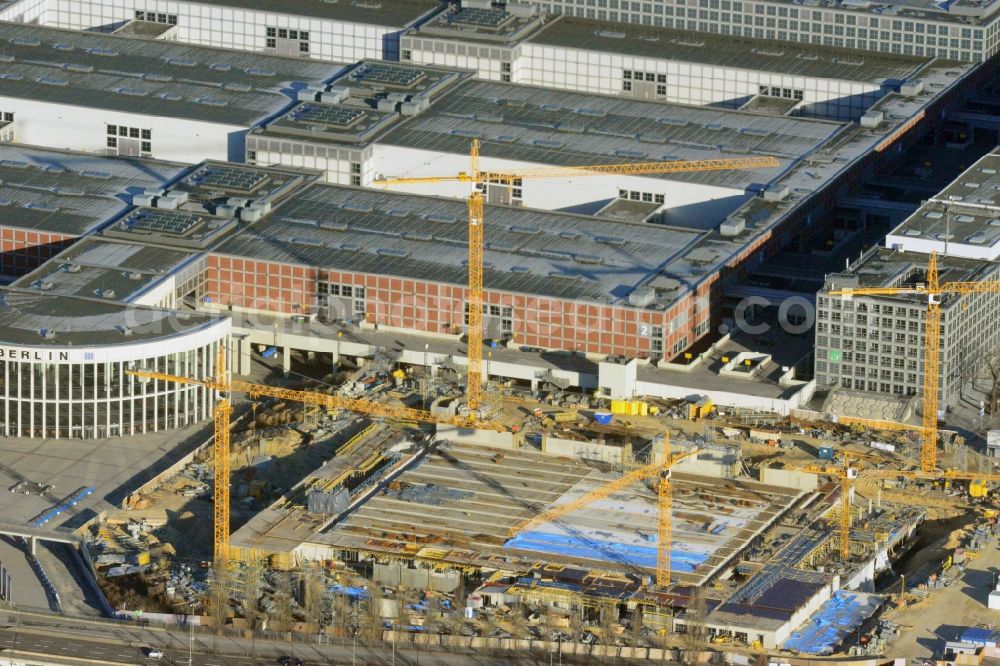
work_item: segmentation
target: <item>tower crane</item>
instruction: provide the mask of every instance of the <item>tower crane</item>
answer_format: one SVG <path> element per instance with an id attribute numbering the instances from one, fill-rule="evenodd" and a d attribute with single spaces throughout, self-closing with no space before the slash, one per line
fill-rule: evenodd
<path id="1" fill-rule="evenodd" d="M 851 458 L 865 458 L 882 459 L 879 457 L 847 451 L 839 451 L 838 454 L 842 456 L 843 461 L 841 466 L 806 465 L 801 467 L 789 468 L 801 471 L 832 476 L 839 479 L 840 487 L 839 530 L 839 553 L 842 561 L 847 561 L 850 553 L 850 532 L 852 520 L 852 512 L 851 497 L 854 486 L 854 480 L 858 478 L 859 468 L 851 463 Z"/>
<path id="2" fill-rule="evenodd" d="M 691 161 L 670 161 L 561 167 L 557 166 L 530 168 L 513 171 L 483 171 L 480 167 L 480 145 L 478 139 L 473 139 L 470 151 L 470 171 L 442 176 L 394 177 L 375 179 L 373 185 L 428 184 L 450 182 L 465 182 L 474 185 L 468 200 L 468 292 L 468 317 L 467 336 L 468 354 L 467 377 L 467 407 L 474 412 L 481 407 L 483 390 L 482 359 L 483 334 L 482 327 L 484 231 L 484 192 L 488 183 L 513 184 L 517 180 L 529 179 L 607 175 L 635 175 L 713 171 L 718 170 L 772 168 L 781 165 L 777 159 L 769 156 Z"/>
<path id="3" fill-rule="evenodd" d="M 669 433 L 665 433 L 663 462 L 653 463 L 627 473 L 621 477 L 592 490 L 573 501 L 551 507 L 545 511 L 518 523 L 509 530 L 508 538 L 512 538 L 522 531 L 546 522 L 551 522 L 592 503 L 608 497 L 634 484 L 653 477 L 658 477 L 657 492 L 657 538 L 656 583 L 661 588 L 669 587 L 671 580 L 670 547 L 672 543 L 672 506 L 671 473 L 673 466 L 682 460 L 698 453 L 698 448 L 674 455 L 670 452 Z"/>
<path id="4" fill-rule="evenodd" d="M 831 296 L 840 296 L 846 300 L 859 296 L 899 296 L 914 295 L 925 298 L 927 305 L 925 317 L 923 396 L 922 426 L 919 430 L 921 437 L 921 469 L 925 474 L 937 470 L 937 418 L 938 408 L 940 333 L 942 296 L 954 294 L 1000 293 L 1000 281 L 965 282 L 955 281 L 940 283 L 939 278 L 937 252 L 932 252 L 928 260 L 925 282 L 901 287 L 884 287 L 874 288 L 860 287 L 836 289 L 829 292 Z"/>
<path id="5" fill-rule="evenodd" d="M 166 373 L 141 370 L 129 370 L 125 373 L 144 380 L 155 380 L 206 387 L 219 393 L 219 398 L 214 408 L 214 561 L 224 566 L 230 558 L 230 419 L 233 409 L 228 395 L 232 392 L 246 392 L 251 398 L 266 397 L 335 409 L 341 409 L 371 416 L 388 418 L 403 421 L 412 421 L 489 429 L 499 432 L 507 431 L 507 427 L 498 422 L 477 421 L 471 412 L 469 417 L 441 415 L 425 410 L 408 408 L 308 391 L 295 390 L 230 379 L 226 371 L 224 348 L 220 347 L 216 360 L 214 376 L 203 378 L 184 377 Z"/>

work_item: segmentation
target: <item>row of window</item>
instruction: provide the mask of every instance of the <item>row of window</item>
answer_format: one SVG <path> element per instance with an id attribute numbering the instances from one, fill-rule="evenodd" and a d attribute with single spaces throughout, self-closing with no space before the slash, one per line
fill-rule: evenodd
<path id="1" fill-rule="evenodd" d="M 774 97 L 778 97 L 786 99 L 791 99 L 799 101 L 803 100 L 804 96 L 804 92 L 803 90 L 761 85 L 759 88 L 759 94 L 763 96 Z"/>
<path id="2" fill-rule="evenodd" d="M 698 20 L 657 16 L 645 16 L 612 11 L 544 5 L 543 9 L 556 14 L 565 14 L 594 19 L 639 24 L 701 32 L 795 42 L 899 54 L 946 58 L 968 61 L 981 61 L 984 54 L 984 42 L 979 39 L 946 40 L 942 38 L 938 44 L 923 45 L 923 35 L 917 35 L 915 39 L 907 33 L 891 33 L 896 42 L 889 42 L 889 30 L 881 43 L 877 41 L 879 31 L 872 29 L 871 39 L 837 36 L 847 34 L 842 25 L 813 24 L 806 22 L 767 19 L 763 17 L 723 16 L 712 19 L 718 12 L 698 12 Z M 992 36 L 985 52 L 990 54 L 996 50 L 995 40 Z M 674 13 L 672 8 L 663 8 L 657 5 L 657 14 Z M 778 27 L 781 21 L 786 23 L 792 31 L 772 29 Z M 947 32 L 948 26 L 936 26 L 938 31 Z M 867 29 L 858 28 L 859 37 L 863 29 L 867 34 Z M 763 28 L 772 23 L 771 29 Z M 982 37 L 977 30 L 975 37 Z M 755 22 L 761 27 L 753 28 Z"/>
<path id="3" fill-rule="evenodd" d="M 106 147 L 112 149 L 119 149 L 120 145 L 119 139 L 139 139 L 140 152 L 144 154 L 148 154 L 152 153 L 151 142 L 151 130 L 140 128 L 108 124 L 106 129 L 107 134 Z"/>
<path id="4" fill-rule="evenodd" d="M 300 30 L 271 27 L 266 27 L 266 48 L 271 49 L 276 49 L 278 45 L 278 40 L 298 41 L 298 51 L 301 53 L 310 53 L 309 32 Z"/>
<path id="5" fill-rule="evenodd" d="M 661 204 L 665 203 L 665 196 L 661 194 L 620 189 L 618 194 L 618 198 L 649 203 Z"/>
<path id="6" fill-rule="evenodd" d="M 742 2 L 720 2 L 716 0 L 677 0 L 673 2 L 644 3 L 614 0 L 571 0 L 561 3 L 565 5 L 585 5 L 605 9 L 639 12 L 649 15 L 674 15 L 673 5 L 678 6 L 677 15 L 684 16 L 684 7 L 691 7 L 686 11 L 689 17 L 719 21 L 719 10 L 727 20 L 729 11 L 739 15 L 750 15 L 799 19 L 825 24 L 890 28 L 894 31 L 899 31 L 960 36 L 965 38 L 982 37 L 982 31 L 967 27 L 951 26 L 898 19 L 890 19 L 871 16 L 858 16 L 841 12 L 827 12 L 761 4 L 753 5 L 753 12 L 748 5 L 745 13 Z M 553 7 L 546 4 L 543 8 L 554 13 L 580 14 L 580 10 L 568 6 L 563 9 L 557 5 Z M 623 13 L 621 21 L 649 24 L 648 16 L 639 18 L 634 14 Z"/>
<path id="7" fill-rule="evenodd" d="M 624 70 L 622 75 L 624 80 L 644 81 L 649 82 L 666 83 L 666 75 L 661 73 L 660 74 L 648 72 L 644 72 L 635 70 Z"/>
<path id="8" fill-rule="evenodd" d="M 171 25 L 177 25 L 178 21 L 178 16 L 173 14 L 159 13 L 155 12 L 135 11 L 135 20 L 141 21 L 152 22 Z"/>

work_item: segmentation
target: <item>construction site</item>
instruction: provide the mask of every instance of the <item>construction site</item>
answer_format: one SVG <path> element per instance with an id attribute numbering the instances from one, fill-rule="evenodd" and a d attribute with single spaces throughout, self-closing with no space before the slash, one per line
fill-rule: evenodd
<path id="1" fill-rule="evenodd" d="M 222 566 L 212 539 L 215 447 L 205 447 L 192 462 L 130 497 L 94 531 L 89 545 L 110 599 L 126 601 L 129 610 L 200 617 L 205 624 L 376 637 L 386 632 L 407 641 L 487 640 L 578 644 L 582 653 L 606 650 L 694 649 L 783 650 L 806 654 L 884 654 L 900 629 L 882 614 L 933 597 L 956 551 L 969 558 L 985 545 L 996 512 L 982 503 L 988 475 L 922 473 L 919 432 L 881 429 L 880 424 L 813 422 L 684 401 L 616 401 L 597 399 L 557 390 L 532 393 L 490 383 L 483 396 L 486 421 L 462 425 L 453 405 L 462 377 L 451 369 L 430 374 L 382 361 L 308 381 L 304 375 L 317 365 L 304 355 L 294 361 L 293 380 L 269 375 L 281 389 L 236 381 L 230 398 L 241 415 L 231 434 L 231 532 Z M 942 432 L 941 462 L 975 469 L 986 464 L 953 433 Z M 884 589 L 902 558 L 910 572 L 906 597 Z M 930 535 L 943 540 L 912 558 L 914 545 L 926 546 Z M 354 401 L 360 384 L 372 415 Z"/>

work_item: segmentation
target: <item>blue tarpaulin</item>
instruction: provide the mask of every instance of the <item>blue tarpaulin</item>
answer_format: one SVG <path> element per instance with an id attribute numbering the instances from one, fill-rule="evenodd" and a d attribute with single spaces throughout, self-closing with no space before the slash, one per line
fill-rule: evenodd
<path id="1" fill-rule="evenodd" d="M 612 562 L 620 564 L 648 568 L 656 568 L 656 547 L 631 545 L 596 539 L 586 539 L 559 534 L 533 531 L 525 531 L 506 542 L 504 547 L 562 555 L 570 557 Z M 709 558 L 707 554 L 671 549 L 671 569 L 675 571 L 694 571 L 697 566 Z"/>
<path id="2" fill-rule="evenodd" d="M 333 584 L 328 587 L 328 591 L 333 594 L 344 595 L 355 600 L 363 600 L 368 598 L 368 593 L 366 589 L 359 587 L 344 586 L 339 584 Z"/>
<path id="3" fill-rule="evenodd" d="M 829 653 L 876 611 L 881 602 L 881 597 L 860 593 L 852 593 L 839 590 L 792 634 L 782 647 L 785 649 L 808 654 L 820 654 Z"/>

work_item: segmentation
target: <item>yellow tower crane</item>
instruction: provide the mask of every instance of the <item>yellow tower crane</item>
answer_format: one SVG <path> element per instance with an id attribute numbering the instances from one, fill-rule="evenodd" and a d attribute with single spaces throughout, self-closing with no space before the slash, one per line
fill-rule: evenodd
<path id="1" fill-rule="evenodd" d="M 1000 281 L 964 282 L 956 281 L 941 283 L 939 279 L 936 253 L 932 252 L 929 258 L 926 274 L 926 282 L 902 287 L 883 287 L 877 288 L 859 287 L 830 290 L 830 295 L 850 299 L 857 296 L 897 296 L 916 295 L 926 298 L 927 305 L 925 317 L 923 395 L 922 425 L 919 429 L 921 437 L 921 470 L 927 474 L 937 470 L 937 421 L 938 407 L 940 334 L 941 320 L 941 301 L 943 296 L 953 294 L 1000 293 Z"/>
<path id="2" fill-rule="evenodd" d="M 839 534 L 839 553 L 842 561 L 847 561 L 850 553 L 850 531 L 852 523 L 852 508 L 851 497 L 853 493 L 854 481 L 858 476 L 858 467 L 851 464 L 851 458 L 873 458 L 880 459 L 879 457 L 856 453 L 849 451 L 841 451 L 837 453 L 843 457 L 842 465 L 838 467 L 817 465 L 809 465 L 793 468 L 797 470 L 836 477 L 840 483 Z"/>
<path id="3" fill-rule="evenodd" d="M 776 158 L 763 156 L 757 157 L 690 161 L 669 161 L 560 167 L 542 167 L 509 171 L 483 171 L 480 167 L 479 140 L 472 140 L 470 152 L 470 171 L 443 176 L 393 177 L 377 179 L 372 183 L 378 185 L 411 184 L 429 184 L 449 182 L 467 182 L 474 186 L 468 200 L 469 219 L 468 224 L 469 245 L 468 252 L 468 319 L 467 336 L 468 354 L 467 377 L 467 400 L 469 409 L 475 411 L 481 406 L 483 389 L 482 360 L 483 333 L 482 328 L 484 225 L 484 191 L 488 183 L 511 185 L 516 181 L 530 179 L 608 175 L 633 175 L 696 172 L 739 169 L 775 168 L 781 164 Z"/>
<path id="4" fill-rule="evenodd" d="M 472 414 L 468 417 L 440 415 L 429 411 L 395 406 L 364 400 L 352 399 L 315 392 L 280 388 L 238 380 L 231 380 L 226 372 L 225 349 L 220 347 L 215 366 L 215 375 L 207 378 L 191 378 L 165 373 L 130 369 L 127 374 L 146 380 L 157 380 L 205 387 L 220 393 L 214 409 L 214 561 L 224 566 L 230 558 L 230 419 L 233 409 L 229 397 L 230 392 L 245 392 L 253 399 L 264 396 L 292 402 L 350 411 L 366 415 L 404 421 L 411 421 L 490 429 L 500 432 L 506 431 L 507 427 L 498 422 L 477 421 Z"/>
<path id="5" fill-rule="evenodd" d="M 671 579 L 670 547 L 672 543 L 672 528 L 671 511 L 672 507 L 671 472 L 674 465 L 684 459 L 697 454 L 698 450 L 694 449 L 674 455 L 670 451 L 669 434 L 665 434 L 663 462 L 653 463 L 627 473 L 621 477 L 588 492 L 576 499 L 566 503 L 554 506 L 531 518 L 523 520 L 509 530 L 508 538 L 512 538 L 522 531 L 546 522 L 551 522 L 592 503 L 608 497 L 634 484 L 653 477 L 658 477 L 657 494 L 658 498 L 656 584 L 662 588 L 669 587 Z"/>

